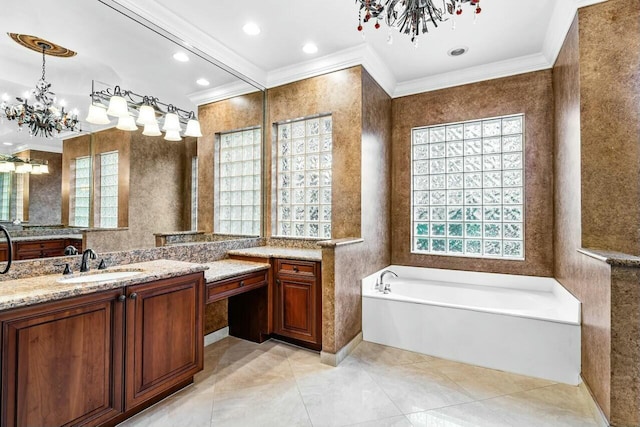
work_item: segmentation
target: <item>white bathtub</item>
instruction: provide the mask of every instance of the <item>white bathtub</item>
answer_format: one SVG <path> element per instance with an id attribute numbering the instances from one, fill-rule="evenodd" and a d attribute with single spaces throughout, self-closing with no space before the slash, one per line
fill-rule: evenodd
<path id="1" fill-rule="evenodd" d="M 363 340 L 369 341 L 443 358 L 574 385 L 580 384 L 580 303 L 554 279 L 536 277 L 397 266 L 386 267 L 399 275 L 398 279 L 386 274 L 385 283 L 391 283 L 391 292 L 387 295 L 374 289 L 375 283 L 382 270 L 362 280 L 363 302 Z"/>

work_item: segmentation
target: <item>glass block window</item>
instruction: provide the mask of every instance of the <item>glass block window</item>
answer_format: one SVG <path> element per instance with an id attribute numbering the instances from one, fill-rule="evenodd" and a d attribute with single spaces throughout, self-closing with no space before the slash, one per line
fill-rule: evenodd
<path id="1" fill-rule="evenodd" d="M 70 211 L 70 225 L 80 227 L 89 227 L 90 197 L 91 161 L 89 156 L 84 157 L 79 157 L 74 160 L 71 165 Z"/>
<path id="2" fill-rule="evenodd" d="M 310 118 L 277 124 L 276 175 L 276 206 L 277 212 L 274 236 L 331 239 L 332 195 L 332 122 L 331 114 L 319 117 Z"/>
<path id="3" fill-rule="evenodd" d="M 11 188 L 11 172 L 4 172 L 0 174 L 0 220 L 5 221 L 10 221 L 10 210 Z"/>
<path id="4" fill-rule="evenodd" d="M 99 204 L 99 227 L 104 228 L 116 228 L 118 225 L 118 151 L 101 153 L 99 157 L 100 159 Z"/>
<path id="5" fill-rule="evenodd" d="M 198 209 L 198 156 L 193 156 L 191 164 L 191 230 L 196 231 L 197 229 L 197 221 L 198 217 L 197 213 Z"/>
<path id="6" fill-rule="evenodd" d="M 511 115 L 502 117 L 412 129 L 412 252 L 416 253 L 489 258 L 524 259 L 524 115 Z"/>
<path id="7" fill-rule="evenodd" d="M 217 140 L 215 169 L 214 173 L 215 177 L 214 232 L 218 233 L 240 235 L 260 235 L 261 211 L 261 146 L 261 132 L 260 127 L 222 133 Z"/>

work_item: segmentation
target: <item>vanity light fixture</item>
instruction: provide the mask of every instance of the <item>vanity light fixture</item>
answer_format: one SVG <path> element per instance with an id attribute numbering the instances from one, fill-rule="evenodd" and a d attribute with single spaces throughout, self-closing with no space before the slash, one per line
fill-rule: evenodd
<path id="1" fill-rule="evenodd" d="M 411 35 L 411 41 L 417 48 L 418 36 L 428 32 L 428 25 L 429 21 L 436 29 L 439 23 L 452 19 L 452 28 L 455 28 L 455 17 L 463 14 L 463 4 L 469 4 L 472 8 L 474 15 L 474 20 L 481 13 L 480 0 L 443 0 L 443 9 L 436 7 L 433 0 L 355 0 L 359 7 L 357 30 L 361 32 L 364 30 L 363 24 L 375 19 L 374 29 L 380 29 L 380 21 L 384 20 L 388 27 L 397 29 L 401 33 Z"/>
<path id="2" fill-rule="evenodd" d="M 157 97 L 139 95 L 129 90 L 124 90 L 119 86 L 109 87 L 97 91 L 95 80 L 92 84 L 91 103 L 86 121 L 93 124 L 106 124 L 111 122 L 109 116 L 118 117 L 117 128 L 122 130 L 133 131 L 138 129 L 137 125 L 144 126 L 143 135 L 148 136 L 159 136 L 165 131 L 165 139 L 171 141 L 181 141 L 181 133 L 185 128 L 183 135 L 189 137 L 202 137 L 200 126 L 194 112 L 181 109 L 171 104 L 162 103 Z M 158 123 L 158 119 L 163 119 L 162 132 Z"/>
<path id="3" fill-rule="evenodd" d="M 30 92 L 26 92 L 22 97 L 16 97 L 17 104 L 9 104 L 7 95 L 3 94 L 0 106 L 0 113 L 10 121 L 16 121 L 21 130 L 24 124 L 28 127 L 31 135 L 49 138 L 63 131 L 79 131 L 80 127 L 77 113 L 65 111 L 64 105 L 55 106 L 55 95 L 51 90 L 51 83 L 46 81 L 46 54 L 64 57 L 75 56 L 74 52 L 37 37 L 22 34 L 8 33 L 11 38 L 23 46 L 42 53 L 42 74 L 40 79 L 36 84 L 35 89 Z M 32 94 L 36 102 L 29 103 Z"/>
<path id="4" fill-rule="evenodd" d="M 48 162 L 43 160 L 25 159 L 9 155 L 0 155 L 0 172 L 13 172 L 21 174 L 27 173 L 36 174 L 48 174 L 49 172 Z"/>

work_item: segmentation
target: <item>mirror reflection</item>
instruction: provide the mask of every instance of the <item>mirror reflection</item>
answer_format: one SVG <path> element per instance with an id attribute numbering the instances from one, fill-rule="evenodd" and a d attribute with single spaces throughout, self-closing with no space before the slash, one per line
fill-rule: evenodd
<path id="1" fill-rule="evenodd" d="M 157 234 L 200 231 L 200 239 L 214 239 L 213 232 L 225 235 L 260 235 L 261 226 L 261 204 L 263 91 L 240 79 L 237 74 L 215 65 L 215 61 L 160 30 L 115 10 L 111 2 L 82 2 L 66 0 L 53 9 L 43 0 L 28 8 L 9 8 L 0 17 L 0 26 L 20 37 L 0 34 L 0 194 L 0 222 L 9 225 L 15 237 L 60 235 L 77 240 L 71 243 L 103 251 L 120 250 L 156 246 Z M 117 111 L 113 98 L 123 96 L 124 107 Z M 85 241 L 78 244 L 83 232 Z"/>

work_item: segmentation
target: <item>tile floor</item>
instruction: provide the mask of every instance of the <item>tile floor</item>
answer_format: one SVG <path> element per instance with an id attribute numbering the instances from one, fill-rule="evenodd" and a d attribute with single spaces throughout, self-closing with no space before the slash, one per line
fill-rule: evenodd
<path id="1" fill-rule="evenodd" d="M 271 340 L 260 345 L 230 337 L 205 347 L 205 370 L 196 376 L 194 384 L 125 422 L 120 426 L 346 426 L 511 427 L 573 426 L 578 427 L 599 426 L 585 389 L 458 363 L 366 342 L 361 342 L 351 355 L 336 368 L 321 364 L 318 354 Z"/>

